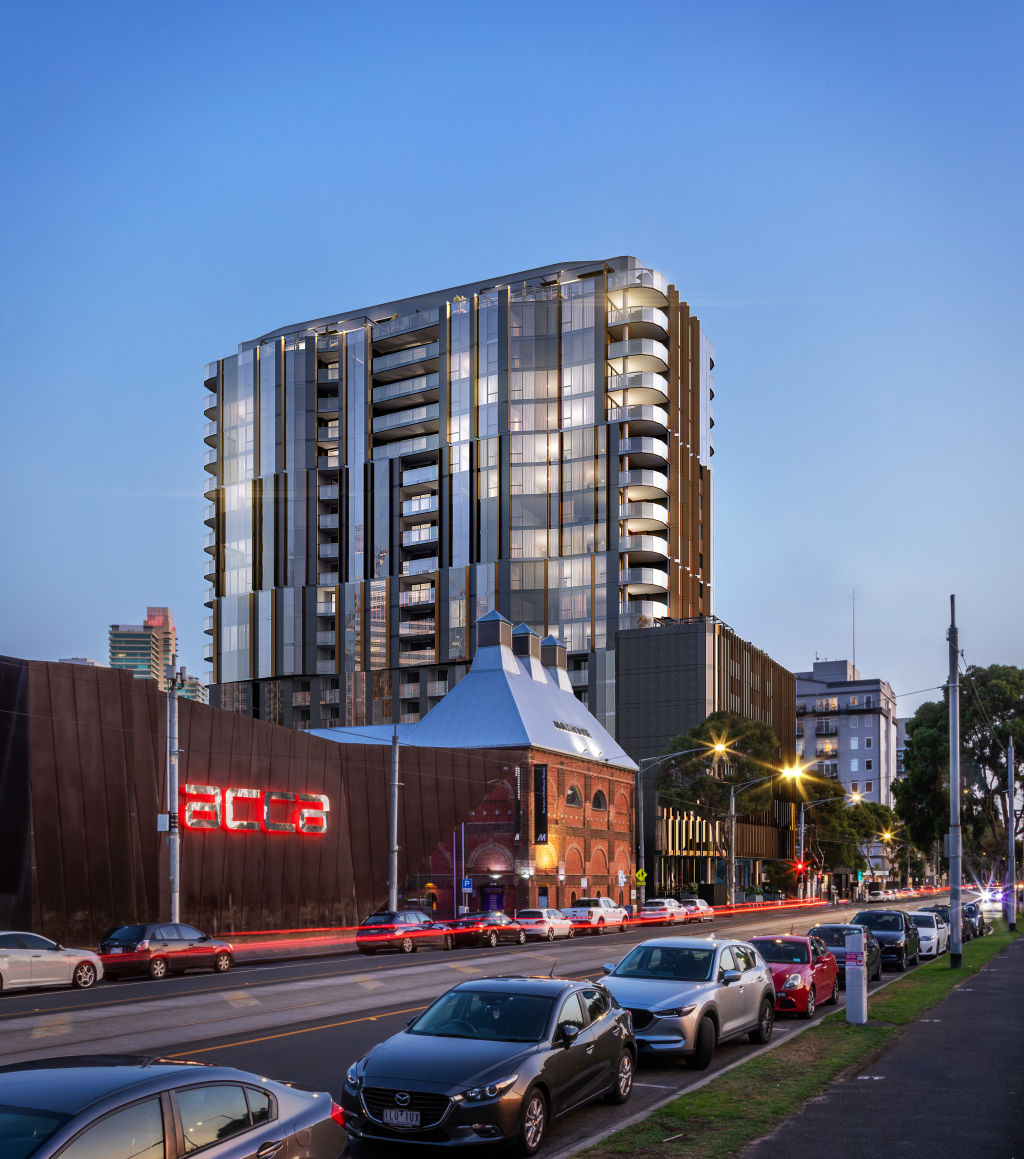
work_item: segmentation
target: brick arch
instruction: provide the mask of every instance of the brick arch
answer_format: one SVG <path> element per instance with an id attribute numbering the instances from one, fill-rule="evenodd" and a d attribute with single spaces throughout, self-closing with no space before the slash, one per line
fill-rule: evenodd
<path id="1" fill-rule="evenodd" d="M 584 872 L 584 865 L 582 853 L 578 847 L 574 845 L 569 847 L 566 852 L 565 871 L 567 876 L 582 876 Z"/>
<path id="2" fill-rule="evenodd" d="M 608 873 L 608 860 L 607 855 L 604 849 L 598 846 L 592 849 L 591 862 L 591 872 L 596 876 L 606 876 Z"/>
<path id="3" fill-rule="evenodd" d="M 510 872 L 512 868 L 511 858 L 508 851 L 495 843 L 489 842 L 475 850 L 470 857 L 469 868 L 476 872 L 494 872 L 501 873 Z"/>
<path id="4" fill-rule="evenodd" d="M 628 849 L 624 847 L 620 847 L 614 858 L 614 863 L 617 870 L 621 870 L 628 873 L 630 869 L 630 858 Z"/>
<path id="5" fill-rule="evenodd" d="M 629 813 L 629 799 L 625 792 L 620 790 L 615 797 L 614 805 L 616 817 L 627 818 Z"/>

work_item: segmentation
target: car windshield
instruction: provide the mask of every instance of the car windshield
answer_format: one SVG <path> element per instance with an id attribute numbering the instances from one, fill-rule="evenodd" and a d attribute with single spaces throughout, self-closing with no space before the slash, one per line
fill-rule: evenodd
<path id="1" fill-rule="evenodd" d="M 648 909 L 666 908 L 666 903 L 663 901 L 646 901 L 643 908 Z"/>
<path id="2" fill-rule="evenodd" d="M 554 1003 L 554 996 L 473 990 L 455 990 L 443 995 L 408 1028 L 409 1034 L 457 1038 L 475 1038 L 512 1042 L 534 1042 L 540 1040 L 545 1033 Z"/>
<path id="3" fill-rule="evenodd" d="M 392 925 L 396 924 L 394 913 L 379 913 L 367 917 L 361 924 L 364 926 L 371 926 Z"/>
<path id="4" fill-rule="evenodd" d="M 767 963 L 804 964 L 809 963 L 809 955 L 807 945 L 803 943 L 797 943 L 780 940 L 773 940 L 767 941 L 755 940 L 754 944 Z"/>
<path id="5" fill-rule="evenodd" d="M 30 1108 L 0 1106 L 0 1154 L 5 1159 L 27 1159 L 72 1116 Z"/>
<path id="6" fill-rule="evenodd" d="M 933 914 L 913 913 L 911 916 L 915 925 L 924 928 L 935 928 L 935 918 Z"/>
<path id="7" fill-rule="evenodd" d="M 846 934 L 859 933 L 856 927 L 816 927 L 809 931 L 811 935 L 820 938 L 827 946 L 845 947 Z M 759 945 L 760 949 L 764 955 L 763 947 Z"/>
<path id="8" fill-rule="evenodd" d="M 687 981 L 705 981 L 710 979 L 715 955 L 715 947 L 700 948 L 642 945 L 635 948 L 614 970 L 614 975 L 620 977 L 644 978 Z"/>
<path id="9" fill-rule="evenodd" d="M 519 920 L 526 919 L 539 919 L 545 916 L 541 910 L 531 909 L 518 911 L 517 917 Z"/>
<path id="10" fill-rule="evenodd" d="M 126 925 L 128 926 L 117 927 L 108 932 L 102 941 L 125 942 L 137 942 L 142 940 L 144 936 L 145 927 L 141 925 Z"/>
<path id="11" fill-rule="evenodd" d="M 902 923 L 898 914 L 892 913 L 867 913 L 858 915 L 858 923 L 866 926 L 875 931 L 901 931 Z"/>

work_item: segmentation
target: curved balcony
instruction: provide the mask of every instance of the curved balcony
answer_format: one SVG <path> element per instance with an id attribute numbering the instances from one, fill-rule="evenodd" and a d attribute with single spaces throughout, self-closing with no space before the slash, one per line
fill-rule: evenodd
<path id="1" fill-rule="evenodd" d="M 668 444 L 659 439 L 636 436 L 619 439 L 618 450 L 619 456 L 628 456 L 628 465 L 630 469 L 637 467 L 652 467 L 656 469 L 663 469 L 669 458 L 669 451 Z"/>
<path id="2" fill-rule="evenodd" d="M 667 530 L 669 523 L 669 515 L 667 507 L 661 504 L 649 502 L 626 502 L 619 505 L 619 519 L 626 521 L 626 534 L 631 535 L 637 532 Z"/>
<path id="3" fill-rule="evenodd" d="M 212 503 L 208 503 L 205 507 L 204 512 L 204 525 L 211 527 L 215 527 L 217 510 L 216 509 L 216 504 Z"/>
<path id="4" fill-rule="evenodd" d="M 204 538 L 204 551 L 211 555 L 215 555 L 216 551 L 216 540 L 217 538 L 215 532 L 208 532 Z"/>
<path id="5" fill-rule="evenodd" d="M 218 453 L 217 449 L 213 448 L 204 453 L 204 469 L 211 474 L 216 475 L 217 471 Z"/>
<path id="6" fill-rule="evenodd" d="M 626 488 L 626 499 L 630 502 L 648 500 L 663 501 L 668 499 L 668 476 L 662 472 L 636 469 L 630 469 L 619 474 L 619 488 Z"/>
<path id="7" fill-rule="evenodd" d="M 629 535 L 620 537 L 619 544 L 619 553 L 628 556 L 629 563 L 663 563 L 669 559 L 669 548 L 667 540 L 653 535 Z"/>
<path id="8" fill-rule="evenodd" d="M 606 317 L 607 326 L 614 331 L 628 325 L 629 338 L 649 338 L 661 341 L 667 340 L 669 333 L 669 318 L 665 312 L 650 306 L 630 305 L 621 308 L 610 308 Z"/>
<path id="9" fill-rule="evenodd" d="M 627 595 L 631 596 L 658 595 L 667 593 L 669 585 L 668 572 L 653 568 L 629 568 L 619 572 L 619 585 L 625 585 Z"/>
<path id="10" fill-rule="evenodd" d="M 646 404 L 661 407 L 668 402 L 669 383 L 664 375 L 650 372 L 644 373 L 622 374 L 609 375 L 606 385 L 606 394 L 615 405 L 622 408 Z"/>
<path id="11" fill-rule="evenodd" d="M 628 423 L 627 436 L 638 435 L 653 435 L 657 438 L 667 432 L 669 425 L 668 411 L 659 406 L 642 404 L 627 406 L 619 406 L 612 404 L 608 406 L 608 422 Z"/>
<path id="12" fill-rule="evenodd" d="M 218 397 L 216 393 L 211 394 L 207 392 L 203 398 L 203 412 L 205 416 L 210 419 L 216 419 L 218 408 Z"/>
<path id="13" fill-rule="evenodd" d="M 617 372 L 627 374 L 637 372 L 658 372 L 663 373 L 669 369 L 669 351 L 667 346 L 661 342 L 646 338 L 632 339 L 609 343 L 607 357 Z"/>
<path id="14" fill-rule="evenodd" d="M 636 268 L 631 270 L 615 271 L 608 275 L 607 286 L 610 295 L 615 291 L 623 291 L 628 295 L 630 304 L 667 305 L 668 281 L 659 271 L 646 268 Z"/>
<path id="15" fill-rule="evenodd" d="M 211 447 L 216 447 L 218 439 L 218 424 L 214 421 L 209 421 L 204 426 L 204 442 Z"/>
<path id="16" fill-rule="evenodd" d="M 216 580 L 216 567 L 214 559 L 207 559 L 204 563 L 204 567 L 210 569 L 204 572 L 203 577 L 206 582 L 213 584 Z"/>

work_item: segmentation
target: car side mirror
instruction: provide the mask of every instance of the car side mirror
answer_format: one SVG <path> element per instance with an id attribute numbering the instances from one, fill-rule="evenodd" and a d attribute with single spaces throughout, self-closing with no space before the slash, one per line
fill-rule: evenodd
<path id="1" fill-rule="evenodd" d="M 580 1027 L 574 1024 L 568 1023 L 562 1027 L 561 1033 L 563 1045 L 567 1048 L 571 1046 L 576 1040 L 580 1033 Z"/>
<path id="2" fill-rule="evenodd" d="M 604 963 L 601 967 L 602 972 L 606 974 L 610 974 L 614 971 L 615 967 L 615 963 Z"/>
<path id="3" fill-rule="evenodd" d="M 199 940 L 204 942 L 211 940 L 210 934 L 202 934 Z"/>
<path id="4" fill-rule="evenodd" d="M 734 969 L 730 969 L 723 972 L 721 979 L 722 983 L 726 985 L 730 985 L 740 981 L 742 977 L 741 971 Z"/>
<path id="5" fill-rule="evenodd" d="M 52 951 L 63 951 L 65 948 L 61 943 L 55 943 L 51 948 Z"/>

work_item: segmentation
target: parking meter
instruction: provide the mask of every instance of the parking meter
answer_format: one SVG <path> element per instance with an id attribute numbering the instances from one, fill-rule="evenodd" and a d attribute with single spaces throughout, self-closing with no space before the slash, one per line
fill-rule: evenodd
<path id="1" fill-rule="evenodd" d="M 868 974 L 864 931 L 858 929 L 846 933 L 845 940 L 845 961 L 846 1017 L 848 1023 L 857 1025 L 867 1023 L 867 986 Z"/>

